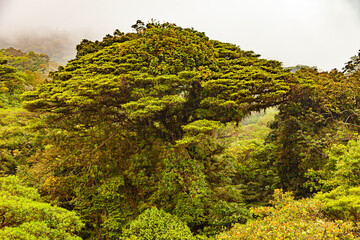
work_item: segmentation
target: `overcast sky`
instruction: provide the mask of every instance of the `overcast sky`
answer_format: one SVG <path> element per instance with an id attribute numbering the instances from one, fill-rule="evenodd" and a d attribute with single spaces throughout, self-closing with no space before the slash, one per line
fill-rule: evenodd
<path id="1" fill-rule="evenodd" d="M 336 68 L 341 69 L 351 56 L 355 55 L 360 48 L 360 0 L 221 0 L 86 0 L 0 0 L 0 37 L 5 38 L 10 38 L 20 32 L 35 33 L 47 30 L 73 33 L 79 40 L 83 38 L 100 39 L 108 33 L 113 33 L 115 29 L 125 32 L 133 31 L 130 27 L 138 18 L 146 22 L 155 19 L 161 22 L 170 22 L 182 27 L 192 27 L 199 31 L 204 32 L 212 39 L 233 43 L 245 50 L 253 50 L 265 58 L 278 60 L 283 62 L 285 66 L 290 66 L 300 64 L 316 66 L 320 69 L 329 70 Z"/>

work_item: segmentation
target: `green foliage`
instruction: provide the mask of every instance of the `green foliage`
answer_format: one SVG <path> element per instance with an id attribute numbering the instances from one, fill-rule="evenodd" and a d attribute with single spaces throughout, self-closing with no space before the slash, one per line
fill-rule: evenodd
<path id="1" fill-rule="evenodd" d="M 37 118 L 37 114 L 31 113 L 21 108 L 0 108 L 0 173 L 5 174 L 16 174 L 16 168 L 20 165 L 26 165 L 26 159 L 36 152 L 37 134 L 29 130 L 30 126 L 30 121 Z"/>
<path id="2" fill-rule="evenodd" d="M 13 176 L 10 176 L 6 177 L 2 177 L 0 183 L 0 187 L 3 194 L 5 192 L 12 196 L 27 198 L 30 200 L 40 201 L 40 196 L 38 192 L 35 189 L 24 186 L 23 184 L 17 177 Z"/>
<path id="3" fill-rule="evenodd" d="M 360 139 L 354 140 L 349 141 L 346 145 L 340 144 L 336 144 L 332 145 L 330 149 L 327 152 L 329 156 L 329 165 L 332 165 L 333 169 L 330 169 L 331 166 L 329 166 L 329 170 L 334 170 L 332 171 L 333 177 L 327 181 L 331 181 L 335 185 L 343 186 L 347 186 L 351 187 L 360 185 Z"/>
<path id="4" fill-rule="evenodd" d="M 16 95 L 21 90 L 23 86 L 22 84 L 25 82 L 22 75 L 18 73 L 17 74 L 17 69 L 13 67 L 5 65 L 7 62 L 7 60 L 4 60 L 0 62 L 0 98 L 1 102 L 0 103 L 0 107 L 4 107 L 5 102 L 10 104 L 14 102 L 14 99 Z"/>
<path id="5" fill-rule="evenodd" d="M 82 40 L 81 43 L 76 46 L 77 54 L 76 52 L 76 57 L 79 58 L 84 55 L 98 51 L 102 49 L 107 46 L 109 46 L 117 42 L 119 43 L 124 42 L 128 40 L 130 35 L 125 36 L 124 33 L 123 33 L 118 30 L 116 30 L 113 35 L 108 34 L 104 37 L 102 41 L 97 41 L 93 42 L 89 40 L 85 39 Z"/>
<path id="6" fill-rule="evenodd" d="M 29 184 L 38 188 L 45 199 L 53 204 L 78 211 L 87 226 L 78 234 L 87 239 L 206 239 L 234 226 L 230 231 L 221 235 L 218 239 L 354 239 L 359 231 L 348 220 L 359 221 L 360 141 L 356 141 L 359 131 L 360 76 L 358 56 L 353 57 L 342 72 L 319 72 L 314 68 L 299 65 L 284 71 L 279 62 L 262 59 L 251 51 L 244 51 L 232 44 L 211 40 L 204 33 L 178 27 L 174 24 L 137 21 L 133 27 L 137 33 L 122 33 L 118 30 L 99 41 L 84 40 L 78 45 L 76 58 L 50 75 L 52 79 L 44 80 L 52 65 L 46 54 L 26 53 L 12 48 L 0 50 L 0 170 L 2 174 L 17 174 Z M 0 178 L 0 215 L 3 219 L 0 228 L 0 239 L 80 239 L 73 233 L 80 231 L 82 224 L 74 213 L 44 203 L 36 191 L 21 184 L 16 177 Z M 274 190 L 280 187 L 294 191 L 297 197 L 304 197 L 321 190 L 314 199 L 294 200 L 291 194 L 276 190 L 271 206 L 265 207 Z M 25 110 L 18 107 L 22 101 L 19 97 L 24 92 Z"/>
<path id="7" fill-rule="evenodd" d="M 344 73 L 346 74 L 350 74 L 358 72 L 360 69 L 360 49 L 358 53 L 358 54 L 352 57 L 351 57 L 350 61 L 348 61 L 343 69 Z"/>
<path id="8" fill-rule="evenodd" d="M 324 206 L 320 201 L 312 199 L 295 200 L 290 193 L 283 193 L 280 189 L 274 192 L 274 200 L 271 202 L 272 206 L 266 207 L 253 208 L 254 219 L 248 221 L 245 225 L 237 224 L 229 231 L 220 235 L 218 240 L 255 239 L 315 239 L 356 239 L 353 233 L 356 229 L 351 223 L 342 221 L 334 222 L 328 221 L 323 215 Z"/>
<path id="9" fill-rule="evenodd" d="M 264 148 L 265 158 L 269 165 L 255 165 L 262 162 L 258 155 L 262 151 L 236 147 L 231 151 L 244 160 L 255 159 L 243 166 L 249 167 L 252 163 L 257 168 L 249 170 L 253 173 L 261 172 L 255 183 L 261 183 L 261 177 L 266 175 L 265 169 L 273 170 L 274 179 L 279 178 L 280 182 L 273 181 L 272 187 L 281 186 L 287 189 L 295 190 L 298 196 L 306 196 L 311 191 L 326 191 L 316 195 L 316 199 L 305 199 L 296 201 L 290 196 L 275 192 L 273 207 L 252 208 L 252 213 L 256 215 L 254 220 L 250 220 L 244 225 L 236 224 L 232 230 L 221 235 L 218 239 L 282 239 L 286 238 L 297 239 L 354 239 L 358 237 L 358 230 L 352 222 L 343 222 L 351 220 L 355 222 L 359 221 L 359 154 L 359 147 L 358 142 L 351 139 L 357 139 L 359 122 L 358 114 L 359 104 L 359 74 L 357 70 L 343 74 L 337 71 L 319 73 L 313 69 L 302 69 L 297 72 L 298 81 L 293 84 L 287 100 L 279 106 L 280 112 L 271 126 L 272 130 L 268 137 Z M 272 178 L 268 174 L 267 181 Z M 245 193 L 250 193 L 249 187 Z M 246 174 L 242 176 L 251 176 L 251 174 Z"/>
<path id="10" fill-rule="evenodd" d="M 297 64 L 299 65 L 288 67 L 285 68 L 288 69 L 292 72 L 296 72 L 300 70 L 301 69 L 312 69 L 316 70 L 318 68 L 314 66 L 312 67 L 305 65 Z"/>
<path id="11" fill-rule="evenodd" d="M 136 219 L 131 222 L 128 227 L 123 230 L 123 236 L 119 238 L 125 240 L 129 239 L 148 240 L 152 239 L 157 240 L 179 240 L 186 239 L 188 240 L 195 239 L 189 228 L 187 227 L 185 223 L 181 222 L 177 217 L 156 208 L 152 208 L 147 210 L 141 214 Z"/>
<path id="12" fill-rule="evenodd" d="M 30 113 L 20 107 L 22 101 L 20 96 L 25 91 L 33 90 L 38 83 L 42 82 L 50 69 L 49 57 L 44 54 L 37 54 L 33 52 L 24 53 L 20 50 L 12 48 L 0 50 L 0 140 L 0 173 L 11 174 L 15 174 L 16 168 L 20 165 L 25 165 L 25 160 L 37 151 L 35 144 L 37 134 L 29 131 L 31 120 L 37 118 L 38 114 Z"/>
<path id="13" fill-rule="evenodd" d="M 275 147 L 270 144 L 264 145 L 264 141 L 260 139 L 245 139 L 237 142 L 226 150 L 226 155 L 236 159 L 236 165 L 237 169 L 236 174 L 236 182 L 241 186 L 243 198 L 249 206 L 256 206 L 267 203 L 275 188 L 279 186 L 279 177 L 276 169 L 273 164 L 276 158 L 273 152 Z"/>
<path id="14" fill-rule="evenodd" d="M 20 50 L 18 50 L 13 48 L 10 48 L 6 49 L 1 49 L 0 52 L 0 58 L 4 58 L 8 60 L 9 65 L 14 67 L 19 71 L 25 72 L 27 70 L 33 72 L 40 72 L 44 73 L 48 65 L 50 59 L 48 58 L 50 57 L 45 54 L 36 54 L 35 52 L 31 51 L 29 53 L 25 53 Z"/>
<path id="15" fill-rule="evenodd" d="M 328 157 L 325 151 L 331 144 L 339 142 L 345 142 L 356 137 L 357 128 L 359 121 L 357 114 L 359 107 L 359 78 L 354 75 L 347 76 L 342 73 L 335 70 L 328 72 L 320 72 L 310 69 L 302 69 L 297 72 L 298 83 L 294 84 L 290 93 L 287 101 L 279 106 L 280 112 L 271 126 L 273 130 L 269 136 L 268 141 L 276 146 L 275 151 L 277 158 L 275 165 L 278 170 L 279 176 L 281 180 L 280 186 L 287 190 L 294 190 L 298 196 L 309 196 L 311 188 L 315 190 L 319 180 L 309 181 L 308 177 L 312 174 L 324 168 L 328 161 Z M 308 174 L 309 169 L 314 172 Z"/>
<path id="16" fill-rule="evenodd" d="M 22 92 L 33 89 L 36 85 L 44 80 L 49 71 L 55 69 L 50 67 L 49 57 L 45 54 L 37 54 L 31 51 L 27 54 L 13 48 L 0 49 L 0 107 L 8 107 L 19 106 L 21 101 L 20 96 Z"/>
<path id="17" fill-rule="evenodd" d="M 138 22 L 138 32 L 125 34 L 118 32 L 108 36 L 99 42 L 84 41 L 77 47 L 78 53 L 76 58 L 52 74 L 52 80 L 38 86 L 36 91 L 24 93 L 26 109 L 45 114 L 43 148 L 30 158 L 31 166 L 25 177 L 40 188 L 52 201 L 76 208 L 87 222 L 87 227 L 82 236 L 94 239 L 115 239 L 119 237 L 123 226 L 146 209 L 156 206 L 178 217 L 196 233 L 204 232 L 212 236 L 223 228 L 237 222 L 245 222 L 248 215 L 242 193 L 242 185 L 238 183 L 237 158 L 224 156 L 225 142 L 215 137 L 223 123 L 238 122 L 248 113 L 284 102 L 293 75 L 282 68 L 279 62 L 262 59 L 251 51 L 244 51 L 234 45 L 208 39 L 204 34 L 191 29 L 183 29 L 172 24 L 148 23 L 145 28 Z"/>
<path id="18" fill-rule="evenodd" d="M 343 186 L 340 186 L 329 192 L 323 193 L 317 193 L 316 198 L 322 201 L 326 207 L 326 211 L 327 215 L 334 219 L 346 220 L 350 220 L 356 222 L 360 221 L 360 187 L 349 187 L 347 188 Z"/>
<path id="19" fill-rule="evenodd" d="M 92 108 L 97 111 L 101 110 L 100 106 L 106 104 L 108 111 L 105 116 L 117 114 L 121 117 L 129 117 L 136 123 L 152 120 L 159 118 L 160 127 L 164 127 L 171 132 L 181 131 L 181 125 L 204 118 L 225 122 L 235 120 L 241 120 L 244 113 L 278 103 L 286 92 L 288 88 L 286 81 L 288 73 L 282 70 L 280 63 L 261 59 L 253 53 L 243 51 L 233 45 L 208 40 L 204 35 L 189 29 L 183 29 L 170 25 L 154 26 L 140 34 L 121 36 L 128 40 L 120 43 L 116 42 L 111 45 L 72 61 L 61 71 L 54 74 L 55 81 L 43 86 L 36 92 L 28 93 L 26 107 L 32 109 L 50 110 L 56 112 L 61 109 L 69 114 L 81 109 Z M 177 111 L 167 116 L 162 116 L 165 111 L 169 111 L 173 106 Z M 122 105 L 124 112 L 114 107 Z M 176 129 L 169 129 L 169 125 L 175 125 Z M 36 97 L 41 93 L 42 98 Z M 174 122 L 181 122 L 180 126 Z"/>
<path id="20" fill-rule="evenodd" d="M 28 222 L 23 224 L 18 227 L 6 227 L 2 230 L 0 230 L 0 235 L 1 239 L 6 240 L 20 239 L 23 240 L 36 240 L 40 239 L 47 240 L 49 239 L 54 240 L 62 239 L 67 240 L 79 240 L 82 239 L 69 233 L 65 232 L 61 230 L 49 228 L 45 222 Z"/>
<path id="21" fill-rule="evenodd" d="M 279 186 L 279 179 L 277 171 L 274 165 L 276 158 L 274 149 L 277 147 L 272 144 L 265 144 L 265 139 L 270 132 L 269 123 L 274 120 L 274 116 L 277 112 L 277 108 L 270 108 L 265 111 L 257 112 L 253 112 L 241 121 L 241 127 L 234 124 L 228 124 L 219 129 L 215 136 L 222 141 L 226 147 L 221 158 L 225 160 L 224 167 L 229 169 L 233 169 L 233 178 L 240 192 L 241 198 L 246 202 L 247 206 L 256 206 L 266 204 L 273 194 L 273 190 Z"/>
<path id="22" fill-rule="evenodd" d="M 326 207 L 327 213 L 333 218 L 337 219 L 359 221 L 360 219 L 360 163 L 359 159 L 360 153 L 360 140 L 355 141 L 349 141 L 347 145 L 339 144 L 333 145 L 328 151 L 329 161 L 327 168 L 326 167 L 327 178 L 323 180 L 323 189 L 329 191 L 322 193 L 318 193 L 316 197 L 324 202 Z"/>
<path id="23" fill-rule="evenodd" d="M 79 231 L 83 226 L 78 216 L 74 213 L 58 207 L 51 206 L 50 204 L 41 202 L 40 196 L 35 189 L 24 186 L 19 179 L 13 176 L 0 178 L 0 212 L 2 220 L 0 226 L 0 235 L 1 239 L 65 239 L 81 239 L 72 233 Z"/>

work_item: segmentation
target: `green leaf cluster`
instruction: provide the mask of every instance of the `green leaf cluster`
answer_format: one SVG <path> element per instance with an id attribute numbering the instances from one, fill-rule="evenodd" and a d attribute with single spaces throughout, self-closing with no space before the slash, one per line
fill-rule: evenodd
<path id="1" fill-rule="evenodd" d="M 0 170 L 1 174 L 15 174 L 19 165 L 25 165 L 28 158 L 36 152 L 37 134 L 31 130 L 30 131 L 31 126 L 30 121 L 37 119 L 37 115 L 29 112 L 22 108 L 14 108 L 0 108 Z"/>
<path id="2" fill-rule="evenodd" d="M 294 200 L 292 194 L 288 192 L 284 193 L 280 190 L 276 190 L 274 194 L 274 200 L 271 202 L 273 206 L 253 208 L 254 219 L 249 221 L 244 225 L 237 224 L 229 231 L 219 235 L 218 239 L 224 240 L 251 239 L 308 239 L 357 239 L 355 233 L 356 228 L 352 223 L 339 221 L 335 222 L 327 220 L 323 214 L 325 206 L 320 201 L 311 199 Z"/>
<path id="3" fill-rule="evenodd" d="M 122 240 L 148 240 L 152 239 L 161 240 L 178 240 L 187 239 L 189 240 L 196 239 L 193 235 L 188 227 L 176 217 L 162 210 L 158 210 L 157 208 L 152 208 L 145 211 L 141 214 L 134 220 L 130 223 L 128 227 L 124 229 L 122 237 L 119 238 Z"/>
<path id="4" fill-rule="evenodd" d="M 12 48 L 0 50 L 0 108 L 19 106 L 21 102 L 20 96 L 22 92 L 35 89 L 34 88 L 37 84 L 45 80 L 46 77 L 50 70 L 55 70 L 57 65 L 57 64 L 50 61 L 49 57 L 45 54 L 37 54 L 31 51 L 29 53 L 25 53 L 20 50 Z"/>
<path id="5" fill-rule="evenodd" d="M 360 177 L 359 144 L 359 140 L 355 141 L 350 141 L 346 146 L 342 144 L 335 144 L 328 150 L 329 160 L 328 167 L 327 165 L 328 174 L 333 176 L 323 180 L 323 184 L 328 188 L 323 188 L 324 192 L 318 193 L 315 197 L 324 202 L 327 209 L 327 213 L 333 218 L 338 219 L 358 221 L 360 220 L 360 183 L 359 181 Z"/>
<path id="6" fill-rule="evenodd" d="M 268 142 L 276 145 L 275 154 L 278 157 L 274 163 L 279 173 L 281 182 L 279 186 L 287 190 L 294 190 L 298 196 L 309 196 L 312 191 L 318 191 L 321 185 L 314 175 L 319 174 L 325 178 L 326 173 L 322 171 L 328 163 L 329 157 L 325 150 L 335 143 L 345 143 L 352 139 L 356 139 L 359 125 L 358 110 L 360 106 L 359 79 L 356 74 L 348 76 L 336 70 L 329 72 L 319 72 L 313 69 L 302 69 L 296 72 L 298 82 L 293 85 L 289 95 L 288 100 L 279 106 L 279 113 L 271 127 L 273 129 L 268 138 Z"/>
<path id="7" fill-rule="evenodd" d="M 0 58 L 7 59 L 9 65 L 16 68 L 19 71 L 24 72 L 28 71 L 33 72 L 37 72 L 44 73 L 47 69 L 50 59 L 46 54 L 38 54 L 32 51 L 25 53 L 20 50 L 11 47 L 7 49 L 1 49 L 0 52 Z"/>
<path id="8" fill-rule="evenodd" d="M 78 231 L 84 226 L 77 215 L 73 212 L 57 207 L 51 206 L 50 204 L 42 202 L 38 193 L 35 189 L 24 186 L 19 179 L 13 176 L 0 178 L 0 213 L 2 220 L 0 226 L 0 238 L 3 239 L 56 239 L 82 239 L 73 234 Z"/>

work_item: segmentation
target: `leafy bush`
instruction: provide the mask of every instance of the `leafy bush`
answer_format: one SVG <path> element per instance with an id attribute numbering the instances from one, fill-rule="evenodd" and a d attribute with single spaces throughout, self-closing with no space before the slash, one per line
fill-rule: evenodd
<path id="1" fill-rule="evenodd" d="M 40 202 L 40 196 L 35 189 L 24 186 L 19 179 L 13 176 L 2 178 L 0 178 L 0 214 L 1 218 L 0 229 L 0 239 L 55 239 L 82 239 L 72 234 L 80 229 L 84 226 L 77 215 L 73 212 L 57 207 L 52 206 L 47 203 Z"/>
<path id="2" fill-rule="evenodd" d="M 290 192 L 284 193 L 280 190 L 276 190 L 274 196 L 271 207 L 261 207 L 252 209 L 255 218 L 243 225 L 237 224 L 228 232 L 224 233 L 219 236 L 219 240 L 256 239 L 312 239 L 355 239 L 353 232 L 354 229 L 352 223 L 342 221 L 332 222 L 325 219 L 323 215 L 324 206 L 319 200 L 313 199 L 304 199 L 296 201 Z"/>
<path id="3" fill-rule="evenodd" d="M 324 185 L 328 187 L 332 191 L 325 192 L 321 192 L 316 195 L 316 198 L 324 202 L 326 210 L 330 217 L 343 220 L 347 220 L 360 221 L 360 140 L 355 141 L 349 141 L 347 145 L 339 144 L 335 144 L 329 149 L 327 153 L 329 157 L 328 172 L 328 179 L 324 180 Z"/>
<path id="4" fill-rule="evenodd" d="M 136 220 L 132 221 L 127 229 L 124 229 L 123 237 L 119 238 L 125 240 L 135 240 L 133 239 L 142 240 L 181 240 L 186 239 L 188 240 L 195 239 L 192 234 L 190 230 L 185 223 L 181 222 L 178 218 L 162 210 L 158 210 L 157 208 L 151 208 L 140 214 Z"/>
<path id="5" fill-rule="evenodd" d="M 360 187 L 344 188 L 346 187 L 337 187 L 337 188 L 327 193 L 320 193 L 316 195 L 316 198 L 324 202 L 326 209 L 326 213 L 331 217 L 336 219 L 347 220 L 360 221 Z"/>

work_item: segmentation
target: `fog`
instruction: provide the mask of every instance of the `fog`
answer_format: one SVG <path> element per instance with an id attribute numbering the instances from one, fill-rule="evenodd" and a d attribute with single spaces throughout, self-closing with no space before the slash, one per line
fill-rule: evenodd
<path id="1" fill-rule="evenodd" d="M 360 1 L 356 0 L 347 0 L 348 3 L 353 7 L 356 12 L 357 10 L 358 16 L 360 19 L 360 13 L 359 15 L 360 11 Z"/>
<path id="2" fill-rule="evenodd" d="M 35 40 L 44 39 L 42 46 L 47 42 L 57 41 L 59 50 L 68 51 L 65 55 L 71 58 L 74 54 L 75 45 L 85 38 L 93 40 L 99 39 L 117 29 L 124 32 L 132 31 L 131 27 L 139 18 L 145 22 L 155 19 L 161 22 L 171 22 L 183 27 L 192 27 L 213 39 L 233 43 L 245 50 L 253 50 L 265 58 L 278 60 L 284 62 L 285 67 L 300 64 L 319 67 L 319 69 L 328 70 L 335 68 L 341 69 L 351 56 L 355 55 L 360 47 L 360 0 L 225 0 L 221 1 L 209 0 L 155 0 L 151 1 L 141 0 L 124 1 L 118 0 L 0 0 L 0 47 L 17 46 L 24 48 L 24 43 L 30 43 Z M 38 47 L 37 51 L 47 51 Z"/>

